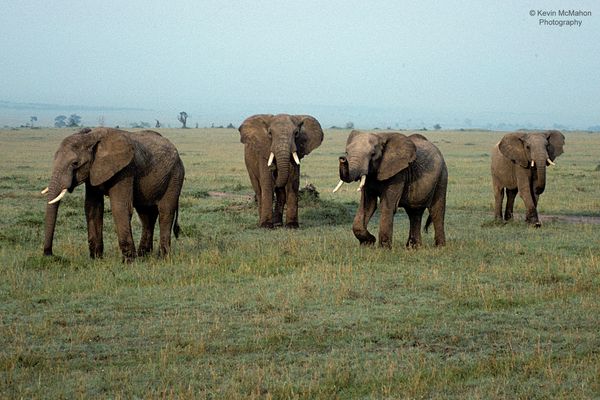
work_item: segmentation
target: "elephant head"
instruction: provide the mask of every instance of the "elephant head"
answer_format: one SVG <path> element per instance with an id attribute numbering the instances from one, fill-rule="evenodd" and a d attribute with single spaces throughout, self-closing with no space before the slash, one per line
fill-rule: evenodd
<path id="1" fill-rule="evenodd" d="M 409 166 L 416 158 L 416 146 L 409 138 L 402 134 L 396 133 L 376 133 L 352 131 L 347 139 L 345 156 L 339 157 L 339 174 L 341 180 L 334 191 L 337 191 L 343 182 L 349 183 L 360 180 L 359 191 L 365 185 L 367 178 L 382 181 L 392 177 Z"/>
<path id="2" fill-rule="evenodd" d="M 287 183 L 290 169 L 290 163 L 294 162 L 299 165 L 301 159 L 321 144 L 323 137 L 323 131 L 318 121 L 310 115 L 296 115 L 280 114 L 276 115 L 263 114 L 252 116 L 246 119 L 239 128 L 241 136 L 241 142 L 251 147 L 263 160 L 270 168 L 274 163 L 277 173 L 275 187 L 283 187 Z"/>
<path id="3" fill-rule="evenodd" d="M 565 139 L 562 133 L 558 131 L 553 130 L 545 132 L 526 133 L 518 132 L 505 135 L 499 143 L 498 147 L 502 155 L 506 157 L 523 168 L 530 169 L 535 169 L 535 184 L 534 188 L 536 196 L 542 194 L 545 188 L 546 176 L 546 166 L 554 165 L 554 160 L 563 153 L 563 148 Z"/>
<path id="4" fill-rule="evenodd" d="M 48 195 L 48 203 L 46 207 L 44 255 L 52 255 L 52 244 L 58 209 L 60 202 L 67 192 L 72 192 L 76 186 L 86 182 L 93 186 L 98 186 L 103 184 L 132 162 L 134 155 L 133 146 L 128 138 L 120 131 L 102 128 L 94 130 L 84 129 L 64 139 L 55 153 L 52 173 L 49 186 L 41 192 Z"/>

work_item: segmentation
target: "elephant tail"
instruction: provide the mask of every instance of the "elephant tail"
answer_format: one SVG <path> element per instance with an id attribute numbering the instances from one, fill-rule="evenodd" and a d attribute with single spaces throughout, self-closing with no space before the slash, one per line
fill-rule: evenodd
<path id="1" fill-rule="evenodd" d="M 432 220 L 431 215 L 429 215 L 426 221 L 426 223 L 424 227 L 424 229 L 425 233 L 428 233 L 428 229 L 432 222 Z"/>
<path id="2" fill-rule="evenodd" d="M 173 231 L 175 238 L 178 238 L 181 231 L 180 227 L 178 223 L 178 207 L 175 211 L 175 216 L 173 226 Z"/>

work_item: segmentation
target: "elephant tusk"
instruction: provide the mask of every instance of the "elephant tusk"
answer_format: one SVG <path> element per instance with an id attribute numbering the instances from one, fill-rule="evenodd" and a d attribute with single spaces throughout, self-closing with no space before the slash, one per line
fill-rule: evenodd
<path id="1" fill-rule="evenodd" d="M 41 191 L 42 196 L 43 195 L 48 193 L 49 189 L 47 186 L 46 188 Z"/>
<path id="2" fill-rule="evenodd" d="M 297 165 L 300 165 L 300 160 L 297 154 L 297 152 L 293 152 L 292 154 L 293 158 Z"/>
<path id="3" fill-rule="evenodd" d="M 533 159 L 531 162 L 531 167 L 533 168 L 535 166 L 535 162 Z"/>
<path id="4" fill-rule="evenodd" d="M 344 182 L 343 180 L 340 180 L 336 187 L 333 189 L 333 193 L 337 192 L 340 189 Z"/>
<path id="5" fill-rule="evenodd" d="M 357 190 L 357 191 L 361 191 L 363 188 L 366 182 L 366 175 L 362 175 L 360 181 L 359 186 Z"/>
<path id="6" fill-rule="evenodd" d="M 53 204 L 60 201 L 65 195 L 67 193 L 67 189 L 63 189 L 59 195 L 55 198 L 52 200 L 47 203 L 49 204 Z"/>
<path id="7" fill-rule="evenodd" d="M 549 158 L 548 157 L 547 161 L 549 165 L 554 166 L 557 164 L 555 163 Z"/>
<path id="8" fill-rule="evenodd" d="M 270 167 L 272 165 L 274 158 L 275 157 L 273 152 L 271 152 L 268 160 L 267 165 L 268 166 Z"/>

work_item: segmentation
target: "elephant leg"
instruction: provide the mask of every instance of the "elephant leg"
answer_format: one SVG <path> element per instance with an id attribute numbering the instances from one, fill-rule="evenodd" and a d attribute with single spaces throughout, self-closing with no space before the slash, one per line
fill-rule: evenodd
<path id="1" fill-rule="evenodd" d="M 104 203 L 103 194 L 99 191 L 86 183 L 85 200 L 85 204 L 84 206 L 87 224 L 89 252 L 91 258 L 100 258 L 103 254 L 103 225 Z"/>
<path id="2" fill-rule="evenodd" d="M 429 209 L 429 214 L 432 222 L 434 226 L 435 234 L 435 246 L 443 246 L 446 244 L 445 233 L 445 229 L 444 225 L 445 221 L 446 195 L 445 190 L 437 190 L 432 201 L 432 203 Z"/>
<path id="3" fill-rule="evenodd" d="M 529 180 L 519 179 L 518 182 L 518 190 L 519 194 L 523 201 L 525 205 L 526 211 L 526 222 L 537 227 L 541 226 L 538 216 L 533 193 L 531 189 Z"/>
<path id="4" fill-rule="evenodd" d="M 287 198 L 286 205 L 286 227 L 295 229 L 299 227 L 298 218 L 298 197 L 300 181 L 299 176 L 299 166 L 293 164 L 290 174 L 290 181 L 286 186 L 286 194 Z"/>
<path id="5" fill-rule="evenodd" d="M 159 256 L 165 256 L 170 253 L 171 243 L 171 233 L 174 228 L 175 217 L 179 207 L 179 198 L 183 181 L 183 169 L 175 171 L 170 181 L 167 189 L 161 200 L 159 201 L 157 206 L 160 236 Z"/>
<path id="6" fill-rule="evenodd" d="M 502 219 L 502 205 L 504 197 L 504 188 L 496 184 L 494 184 L 494 196 L 495 200 L 494 217 L 496 220 L 501 221 Z"/>
<path id="7" fill-rule="evenodd" d="M 377 197 L 375 194 L 368 192 L 368 188 L 364 188 L 361 192 L 361 199 L 360 204 L 354 219 L 352 228 L 355 236 L 359 241 L 361 245 L 371 245 L 375 243 L 376 239 L 367 229 L 368 222 L 374 213 L 377 207 Z"/>
<path id="8" fill-rule="evenodd" d="M 272 172 L 270 170 L 266 165 L 260 169 L 260 177 L 259 182 L 260 186 L 259 207 L 259 226 L 266 228 L 273 228 L 272 216 L 273 212 L 274 185 Z"/>
<path id="9" fill-rule="evenodd" d="M 420 247 L 422 244 L 421 230 L 422 218 L 425 208 L 413 209 L 407 208 L 406 211 L 410 222 L 409 235 L 408 239 L 406 243 L 406 247 L 410 247 L 415 248 Z"/>
<path id="10" fill-rule="evenodd" d="M 133 177 L 123 178 L 108 190 L 112 212 L 120 248 L 123 256 L 124 261 L 130 262 L 134 260 L 135 256 L 135 245 L 133 239 L 131 227 L 131 221 L 133 210 L 132 202 L 133 196 Z"/>
<path id="11" fill-rule="evenodd" d="M 507 221 L 511 220 L 513 217 L 514 202 L 517 194 L 518 193 L 518 189 L 510 189 L 506 188 L 507 199 L 506 206 L 504 216 L 504 220 Z"/>
<path id="12" fill-rule="evenodd" d="M 273 211 L 272 218 L 273 227 L 277 227 L 283 225 L 283 211 L 287 201 L 286 196 L 286 191 L 284 187 L 279 188 L 275 188 L 275 203 Z"/>
<path id="13" fill-rule="evenodd" d="M 153 249 L 153 235 L 155 226 L 158 216 L 158 207 L 155 205 L 150 206 L 138 207 L 137 211 L 142 225 L 142 233 L 138 249 L 137 256 L 144 256 L 151 253 Z"/>

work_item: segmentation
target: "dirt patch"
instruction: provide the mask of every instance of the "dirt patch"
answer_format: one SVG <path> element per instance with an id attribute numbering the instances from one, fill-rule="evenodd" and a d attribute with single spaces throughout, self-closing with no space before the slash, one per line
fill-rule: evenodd
<path id="1" fill-rule="evenodd" d="M 582 224 L 600 224 L 600 216 L 587 216 L 565 215 L 539 215 L 539 219 L 543 222 L 562 222 Z"/>
<path id="2" fill-rule="evenodd" d="M 210 197 L 217 198 L 222 198 L 240 200 L 249 200 L 247 201 L 253 200 L 254 195 L 240 194 L 235 194 L 223 192 L 209 191 L 208 194 Z"/>

